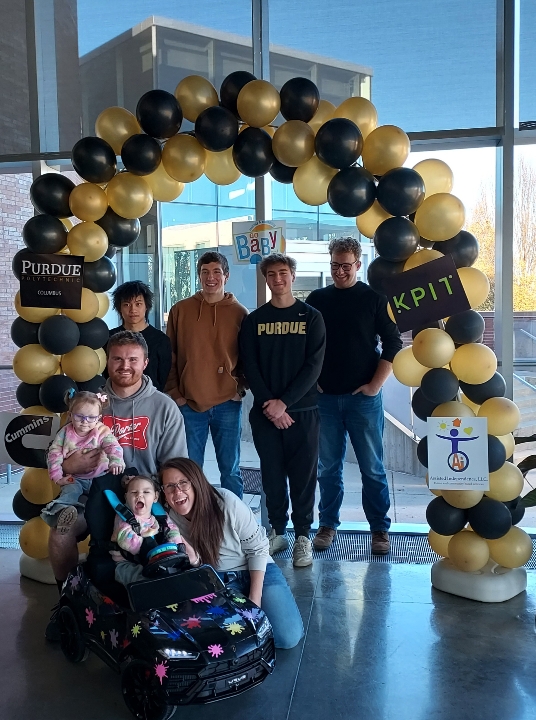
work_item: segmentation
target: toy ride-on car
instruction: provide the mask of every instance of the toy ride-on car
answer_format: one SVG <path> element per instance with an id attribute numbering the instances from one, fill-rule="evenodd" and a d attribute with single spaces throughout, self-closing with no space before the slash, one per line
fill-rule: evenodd
<path id="1" fill-rule="evenodd" d="M 261 683 L 275 668 L 275 650 L 272 629 L 266 614 L 242 594 L 227 587 L 211 567 L 206 565 L 184 570 L 185 557 L 173 546 L 166 545 L 154 548 L 150 555 L 148 573 L 151 577 L 133 583 L 126 589 L 113 579 L 115 564 L 109 553 L 109 542 L 99 541 L 98 534 L 111 538 L 111 528 L 104 529 L 101 515 L 98 523 L 92 523 L 92 499 L 93 489 L 86 507 L 86 518 L 92 534 L 92 543 L 87 562 L 78 566 L 67 578 L 61 594 L 58 618 L 62 649 L 67 659 L 74 663 L 84 661 L 91 650 L 120 674 L 123 697 L 133 716 L 142 720 L 167 720 L 179 705 L 212 702 L 239 694 Z M 155 503 L 153 515 L 164 511 Z"/>

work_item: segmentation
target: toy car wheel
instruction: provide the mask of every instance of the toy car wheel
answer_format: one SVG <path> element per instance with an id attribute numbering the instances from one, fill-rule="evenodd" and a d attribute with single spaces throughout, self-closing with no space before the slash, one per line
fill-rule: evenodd
<path id="1" fill-rule="evenodd" d="M 162 695 L 158 681 L 153 669 L 147 662 L 140 660 L 133 660 L 124 669 L 121 680 L 122 693 L 126 704 L 132 714 L 139 720 L 168 720 L 174 713 L 177 707 L 167 705 Z"/>
<path id="2" fill-rule="evenodd" d="M 60 640 L 61 648 L 66 658 L 73 663 L 78 663 L 87 659 L 89 652 L 78 625 L 75 615 L 70 607 L 65 606 L 60 609 L 58 618 L 60 633 Z"/>

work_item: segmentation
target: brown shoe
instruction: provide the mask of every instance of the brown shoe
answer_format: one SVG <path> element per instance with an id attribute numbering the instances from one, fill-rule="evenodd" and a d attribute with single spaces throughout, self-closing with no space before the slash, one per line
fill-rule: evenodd
<path id="1" fill-rule="evenodd" d="M 384 555 L 389 553 L 390 549 L 390 543 L 388 533 L 387 531 L 377 531 L 370 533 L 372 534 L 371 545 L 371 550 L 372 554 L 379 555 Z"/>
<path id="2" fill-rule="evenodd" d="M 321 526 L 317 532 L 313 540 L 313 545 L 316 550 L 324 550 L 330 547 L 337 533 L 335 529 L 325 526 Z"/>

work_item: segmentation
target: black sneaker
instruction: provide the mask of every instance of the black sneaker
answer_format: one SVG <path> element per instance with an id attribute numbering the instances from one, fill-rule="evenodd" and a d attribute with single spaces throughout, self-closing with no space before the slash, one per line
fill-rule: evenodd
<path id="1" fill-rule="evenodd" d="M 48 624 L 45 630 L 45 639 L 50 642 L 56 643 L 61 641 L 60 640 L 59 613 L 60 607 L 59 603 L 52 608 L 52 614 Z"/>

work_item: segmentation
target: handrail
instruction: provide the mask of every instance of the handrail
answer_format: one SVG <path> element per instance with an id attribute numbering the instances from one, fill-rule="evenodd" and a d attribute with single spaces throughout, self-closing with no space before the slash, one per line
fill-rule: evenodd
<path id="1" fill-rule="evenodd" d="M 13 366 L 11 365 L 0 365 L 0 370 L 12 370 L 13 368 Z"/>
<path id="2" fill-rule="evenodd" d="M 529 383 L 523 378 L 519 376 L 514 373 L 513 376 L 514 378 L 524 385 L 531 388 L 532 390 L 536 392 L 536 388 L 533 384 Z"/>
<path id="3" fill-rule="evenodd" d="M 536 336 L 533 335 L 523 328 L 520 328 L 519 331 L 524 334 L 528 336 L 531 340 L 536 341 Z"/>

